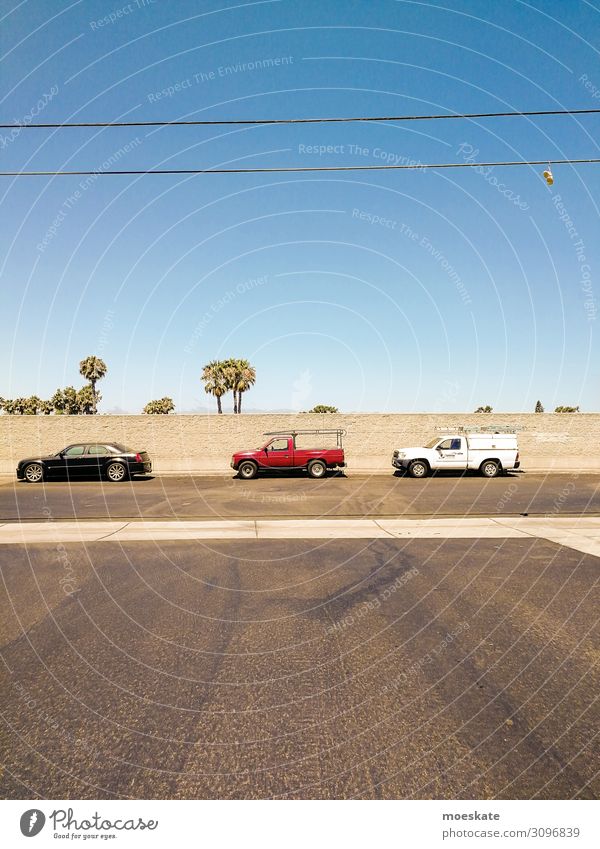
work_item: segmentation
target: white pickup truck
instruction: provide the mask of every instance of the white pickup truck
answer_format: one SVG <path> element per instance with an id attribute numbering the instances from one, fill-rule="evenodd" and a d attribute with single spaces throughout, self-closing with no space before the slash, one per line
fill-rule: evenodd
<path id="1" fill-rule="evenodd" d="M 391 464 L 397 469 L 406 469 L 411 477 L 419 478 L 426 477 L 431 471 L 447 469 L 452 470 L 477 470 L 485 477 L 492 478 L 504 472 L 517 469 L 520 465 L 516 433 L 501 432 L 469 431 L 454 432 L 448 431 L 434 438 L 424 446 L 400 448 L 394 451 Z"/>

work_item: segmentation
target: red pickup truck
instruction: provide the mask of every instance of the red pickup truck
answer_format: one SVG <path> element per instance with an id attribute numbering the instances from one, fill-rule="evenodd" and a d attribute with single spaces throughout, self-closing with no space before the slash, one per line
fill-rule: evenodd
<path id="1" fill-rule="evenodd" d="M 248 480 L 253 478 L 262 470 L 286 471 L 292 469 L 305 469 L 312 478 L 323 478 L 328 469 L 342 468 L 346 466 L 342 441 L 345 431 L 340 429 L 335 430 L 315 430 L 265 433 L 264 436 L 270 437 L 262 448 L 249 451 L 240 451 L 232 455 L 231 467 L 236 470 L 241 478 Z M 296 440 L 299 435 L 325 435 L 331 439 L 335 435 L 336 447 L 322 448 L 297 448 Z"/>

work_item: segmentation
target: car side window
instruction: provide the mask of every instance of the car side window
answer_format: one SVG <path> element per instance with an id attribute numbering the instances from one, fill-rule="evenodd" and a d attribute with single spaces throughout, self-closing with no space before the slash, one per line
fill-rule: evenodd
<path id="1" fill-rule="evenodd" d="M 437 446 L 438 448 L 444 450 L 461 450 L 461 438 L 451 438 L 445 440 Z"/>
<path id="2" fill-rule="evenodd" d="M 271 442 L 268 446 L 268 452 L 275 451 L 284 451 L 288 450 L 288 440 L 284 438 L 276 439 Z"/>
<path id="3" fill-rule="evenodd" d="M 88 455 L 105 455 L 111 453 L 109 449 L 104 445 L 97 444 L 88 446 Z"/>
<path id="4" fill-rule="evenodd" d="M 71 457 L 80 456 L 84 454 L 85 449 L 85 445 L 74 445 L 67 448 L 64 452 L 65 456 Z"/>

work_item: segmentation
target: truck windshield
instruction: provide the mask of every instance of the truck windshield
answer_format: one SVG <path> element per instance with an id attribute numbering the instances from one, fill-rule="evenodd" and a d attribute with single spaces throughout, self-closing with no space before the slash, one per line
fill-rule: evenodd
<path id="1" fill-rule="evenodd" d="M 429 443 L 428 443 L 423 447 L 430 449 L 434 448 L 439 441 L 439 437 L 437 437 L 432 439 Z"/>

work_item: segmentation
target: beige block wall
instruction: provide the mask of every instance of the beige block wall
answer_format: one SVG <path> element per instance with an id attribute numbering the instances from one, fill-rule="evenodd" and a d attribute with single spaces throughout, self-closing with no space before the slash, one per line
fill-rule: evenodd
<path id="1" fill-rule="evenodd" d="M 489 424 L 514 426 L 518 429 L 522 466 L 526 470 L 581 470 L 600 471 L 600 457 L 596 449 L 600 439 L 600 414 L 495 414 L 491 415 L 459 414 L 373 414 L 326 415 L 248 414 L 143 416 L 14 416 L 0 415 L 0 473 L 13 473 L 17 459 L 41 453 L 47 453 L 78 441 L 118 441 L 136 449 L 147 449 L 151 455 L 156 471 L 227 472 L 233 451 L 262 445 L 264 432 L 297 428 L 344 427 L 348 433 L 344 441 L 349 470 L 391 472 L 390 456 L 395 447 L 422 444 L 435 434 L 435 428 Z"/>

